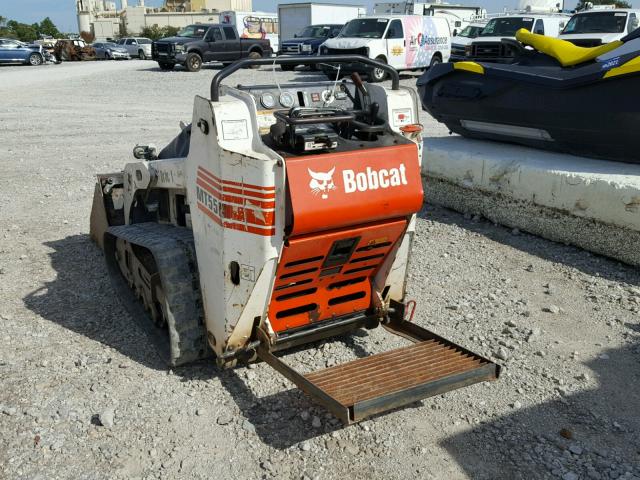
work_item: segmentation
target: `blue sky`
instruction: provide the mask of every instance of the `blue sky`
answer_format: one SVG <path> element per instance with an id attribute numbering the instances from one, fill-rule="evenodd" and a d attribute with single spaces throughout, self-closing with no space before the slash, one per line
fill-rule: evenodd
<path id="1" fill-rule="evenodd" d="M 0 15 L 12 19 L 29 24 L 39 21 L 48 16 L 53 20 L 60 30 L 72 32 L 77 30 L 77 25 L 75 13 L 75 0 L 0 0 Z M 510 9 L 516 6 L 517 0 L 458 0 L 449 2 L 484 6 L 490 12 L 499 12 L 505 7 Z M 253 0 L 254 10 L 267 11 L 276 11 L 277 0 Z M 375 1 L 386 1 L 384 0 L 349 0 L 349 3 L 366 5 L 371 10 Z M 146 6 L 162 6 L 163 0 L 146 0 Z M 343 3 L 338 0 L 322 0 L 328 2 Z M 283 0 L 283 3 L 292 3 L 296 0 Z M 135 4 L 137 0 L 129 0 L 129 4 Z M 569 0 L 568 4 L 573 2 Z"/>

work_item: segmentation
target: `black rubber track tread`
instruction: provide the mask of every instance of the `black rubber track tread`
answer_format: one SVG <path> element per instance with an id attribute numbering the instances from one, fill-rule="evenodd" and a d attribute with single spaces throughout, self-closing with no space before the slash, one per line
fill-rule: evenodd
<path id="1" fill-rule="evenodd" d="M 191 229 L 155 223 L 140 223 L 129 225 L 110 227 L 105 234 L 105 257 L 114 286 L 121 300 L 129 312 L 155 343 L 161 356 L 171 366 L 183 365 L 212 355 L 207 343 L 193 234 Z M 125 282 L 114 255 L 116 237 L 150 250 L 154 258 L 170 310 L 167 321 L 168 327 L 168 340 L 167 332 L 156 327 L 150 315 Z"/>

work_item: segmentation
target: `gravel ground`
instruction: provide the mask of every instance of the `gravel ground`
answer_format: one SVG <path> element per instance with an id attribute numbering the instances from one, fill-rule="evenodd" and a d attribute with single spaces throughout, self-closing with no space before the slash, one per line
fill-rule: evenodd
<path id="1" fill-rule="evenodd" d="M 415 322 L 505 365 L 502 379 L 435 397 L 346 428 L 263 363 L 222 372 L 206 362 L 168 372 L 112 293 L 100 251 L 87 238 L 94 173 L 122 169 L 135 143 L 166 144 L 178 131 L 178 121 L 191 119 L 193 94 L 207 95 L 214 67 L 195 74 L 159 71 L 152 62 L 134 61 L 0 68 L 0 157 L 3 169 L 0 182 L 0 477 L 37 479 L 162 478 L 443 479 L 640 479 L 640 275 L 637 270 L 607 259 L 427 204 L 420 214 L 408 294 L 419 302 Z M 305 372 L 401 344 L 378 330 L 329 341 L 287 354 L 286 361 Z M 270 70 L 241 71 L 235 77 L 238 83 L 265 83 Z M 319 77 L 306 72 L 280 73 L 280 78 L 313 80 Z M 428 136 L 447 134 L 444 129 L 425 117 Z M 417 76 L 404 76 L 402 82 L 412 86 Z"/>

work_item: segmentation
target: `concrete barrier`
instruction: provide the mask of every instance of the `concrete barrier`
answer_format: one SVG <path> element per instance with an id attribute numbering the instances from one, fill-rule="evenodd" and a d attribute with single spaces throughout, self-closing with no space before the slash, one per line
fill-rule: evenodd
<path id="1" fill-rule="evenodd" d="M 425 191 L 428 201 L 467 213 L 480 214 L 495 222 L 552 240 L 574 245 L 640 267 L 640 165 L 627 164 L 590 159 L 504 144 L 466 139 L 458 136 L 434 137 L 424 139 L 423 175 L 426 181 Z"/>

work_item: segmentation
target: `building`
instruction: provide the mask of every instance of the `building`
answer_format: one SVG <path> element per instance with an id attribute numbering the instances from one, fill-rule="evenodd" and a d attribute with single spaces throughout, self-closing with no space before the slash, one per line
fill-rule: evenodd
<path id="1" fill-rule="evenodd" d="M 76 4 L 79 32 L 89 32 L 93 33 L 97 42 L 115 38 L 124 34 L 131 35 L 138 35 L 144 27 L 156 25 L 160 27 L 170 26 L 181 27 L 195 23 L 219 23 L 219 12 L 231 10 L 252 11 L 252 0 L 166 0 L 161 8 L 151 8 L 145 6 L 144 0 L 120 0 L 120 9 L 118 10 L 116 2 L 111 0 L 76 0 Z"/>

